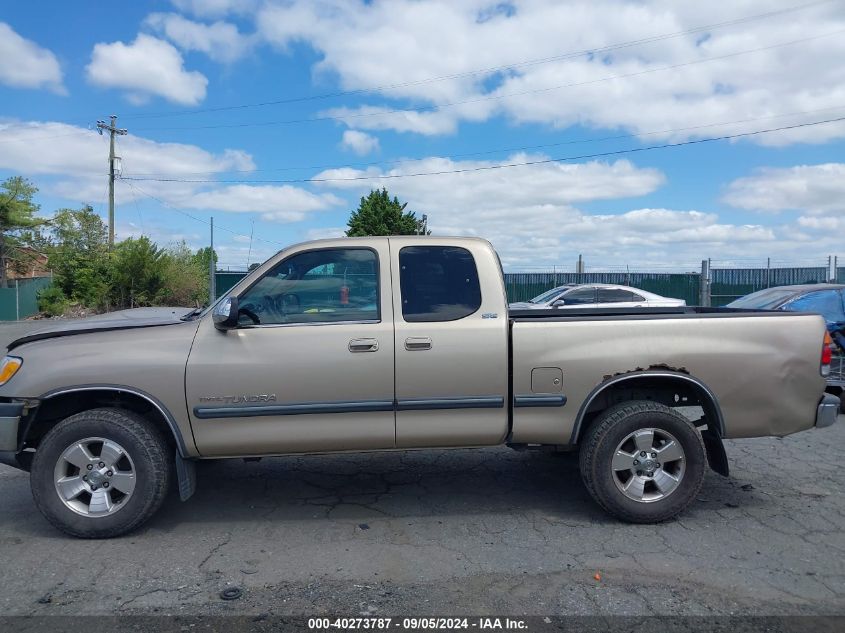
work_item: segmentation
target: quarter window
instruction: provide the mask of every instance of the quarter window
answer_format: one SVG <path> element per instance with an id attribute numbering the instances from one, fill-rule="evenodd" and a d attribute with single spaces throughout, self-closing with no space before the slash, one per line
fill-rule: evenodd
<path id="1" fill-rule="evenodd" d="M 307 251 L 291 256 L 278 264 L 239 297 L 239 324 L 279 324 L 354 321 L 379 321 L 379 288 L 377 255 L 373 250 L 361 248 L 336 248 Z"/>
<path id="2" fill-rule="evenodd" d="M 402 248 L 399 253 L 400 279 L 400 289 L 402 301 L 402 314 L 405 322 L 438 322 L 459 320 L 476 312 L 481 307 L 481 293 L 477 269 L 471 253 L 464 248 L 436 246 L 415 246 Z"/>

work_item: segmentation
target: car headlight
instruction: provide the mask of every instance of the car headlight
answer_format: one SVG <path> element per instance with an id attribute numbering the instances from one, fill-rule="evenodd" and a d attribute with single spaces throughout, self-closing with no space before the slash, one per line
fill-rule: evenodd
<path id="1" fill-rule="evenodd" d="M 12 356 L 5 356 L 2 361 L 2 365 L 0 365 L 0 386 L 5 385 L 18 371 L 22 365 L 23 361 L 21 358 Z"/>

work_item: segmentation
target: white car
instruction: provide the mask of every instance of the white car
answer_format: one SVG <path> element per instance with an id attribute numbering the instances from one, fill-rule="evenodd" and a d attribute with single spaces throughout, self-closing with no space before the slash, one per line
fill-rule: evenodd
<path id="1" fill-rule="evenodd" d="M 509 304 L 511 310 L 530 309 L 569 308 L 609 308 L 616 307 L 621 308 L 644 307 L 681 307 L 686 305 L 685 300 L 665 297 L 631 287 L 608 284 L 567 284 L 547 291 L 526 302 L 517 302 Z"/>

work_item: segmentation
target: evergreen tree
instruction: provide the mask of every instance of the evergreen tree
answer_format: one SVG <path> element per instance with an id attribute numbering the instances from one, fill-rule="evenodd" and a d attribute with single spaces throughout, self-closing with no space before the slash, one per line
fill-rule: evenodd
<path id="1" fill-rule="evenodd" d="M 348 229 L 345 234 L 350 237 L 372 236 L 429 234 L 422 220 L 417 219 L 415 213 L 411 211 L 405 211 L 408 203 L 400 203 L 396 196 L 391 200 L 386 188 L 379 190 L 372 190 L 368 196 L 361 198 L 358 209 L 352 212 L 348 221 Z"/>

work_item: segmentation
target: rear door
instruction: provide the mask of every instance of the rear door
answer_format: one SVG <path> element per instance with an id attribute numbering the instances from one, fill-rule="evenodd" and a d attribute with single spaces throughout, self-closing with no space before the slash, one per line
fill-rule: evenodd
<path id="1" fill-rule="evenodd" d="M 396 377 L 396 443 L 398 447 L 491 445 L 502 442 L 508 431 L 508 410 L 505 405 L 508 392 L 508 318 L 503 284 L 495 254 L 489 244 L 480 240 L 430 240 L 390 238 L 394 286 Z"/>

